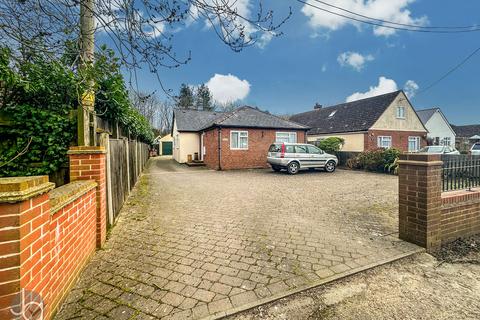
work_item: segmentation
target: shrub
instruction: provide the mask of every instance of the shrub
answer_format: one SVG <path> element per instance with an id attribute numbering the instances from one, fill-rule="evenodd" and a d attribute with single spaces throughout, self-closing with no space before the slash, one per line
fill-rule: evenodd
<path id="1" fill-rule="evenodd" d="M 0 81 L 4 86 L 4 93 L 0 100 L 1 115 L 8 124 L 0 125 L 0 176 L 44 175 L 55 171 L 67 162 L 66 152 L 74 139 L 76 131 L 75 118 L 70 116 L 70 112 L 77 107 L 77 95 L 75 74 L 62 66 L 59 62 L 48 60 L 40 56 L 32 55 L 28 61 L 18 62 L 13 59 L 10 50 L 0 47 Z"/>
<path id="2" fill-rule="evenodd" d="M 398 165 L 398 158 L 401 152 L 399 150 L 391 148 L 392 149 L 377 149 L 369 151 L 362 152 L 357 156 L 348 160 L 347 163 L 347 167 L 354 169 L 362 169 L 370 171 L 381 172 L 391 172 L 396 173 Z"/>
<path id="3" fill-rule="evenodd" d="M 69 146 L 75 144 L 76 128 L 76 112 L 78 105 L 78 93 L 83 90 L 84 83 L 78 73 L 63 59 L 56 60 L 36 54 L 32 52 L 27 60 L 15 61 L 10 50 L 0 46 L 0 176 L 49 175 L 67 163 L 67 153 Z M 99 54 L 92 72 L 96 87 L 96 110 L 99 116 L 109 119 L 116 119 L 135 136 L 146 142 L 153 141 L 153 132 L 149 123 L 130 103 L 124 79 L 112 52 L 104 48 Z"/>
<path id="4" fill-rule="evenodd" d="M 342 138 L 336 137 L 330 137 L 320 141 L 318 145 L 320 149 L 328 153 L 333 154 L 339 151 L 343 146 L 345 142 L 346 141 Z"/>

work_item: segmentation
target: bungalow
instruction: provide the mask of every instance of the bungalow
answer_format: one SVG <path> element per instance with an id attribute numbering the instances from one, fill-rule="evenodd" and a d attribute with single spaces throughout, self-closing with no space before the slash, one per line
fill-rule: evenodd
<path id="1" fill-rule="evenodd" d="M 469 151 L 473 144 L 480 141 L 480 124 L 474 125 L 465 125 L 461 126 L 451 125 L 456 134 L 456 148 L 460 151 Z"/>
<path id="2" fill-rule="evenodd" d="M 173 138 L 173 158 L 180 163 L 184 163 L 194 160 L 203 161 L 207 167 L 220 170 L 225 169 L 258 168 L 268 167 L 266 160 L 269 147 L 273 142 L 305 142 L 305 133 L 309 128 L 305 126 L 273 115 L 245 105 L 231 112 L 222 112 L 202 111 L 186 109 L 174 109 L 172 134 Z"/>
<path id="3" fill-rule="evenodd" d="M 438 145 L 455 147 L 455 140 L 456 136 L 455 132 L 442 112 L 439 108 L 429 108 L 431 109 L 417 110 L 417 113 L 420 119 L 428 131 L 427 137 L 429 145 Z"/>
<path id="4" fill-rule="evenodd" d="M 313 143 L 329 137 L 339 137 L 345 140 L 342 151 L 359 152 L 380 148 L 397 148 L 403 151 L 416 151 L 427 144 L 427 130 L 419 118 L 403 91 L 394 92 L 329 107 L 314 106 L 314 110 L 294 115 L 289 119 L 311 128 L 307 133 L 308 142 Z"/>

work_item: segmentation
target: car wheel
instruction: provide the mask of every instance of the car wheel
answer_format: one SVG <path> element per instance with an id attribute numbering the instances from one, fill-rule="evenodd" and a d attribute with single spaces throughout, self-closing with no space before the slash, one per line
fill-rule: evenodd
<path id="1" fill-rule="evenodd" d="M 273 166 L 272 165 L 272 169 L 276 172 L 277 172 L 281 171 L 281 167 Z"/>
<path id="2" fill-rule="evenodd" d="M 294 174 L 298 173 L 299 169 L 299 164 L 296 162 L 292 162 L 288 164 L 287 169 L 288 173 L 290 174 Z"/>
<path id="3" fill-rule="evenodd" d="M 325 171 L 331 173 L 335 171 L 336 167 L 336 165 L 334 161 L 330 161 L 326 163 L 325 167 Z"/>

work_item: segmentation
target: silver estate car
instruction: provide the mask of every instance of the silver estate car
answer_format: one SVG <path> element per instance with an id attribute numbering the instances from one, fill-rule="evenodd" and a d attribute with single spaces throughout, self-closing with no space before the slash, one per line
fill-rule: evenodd
<path id="1" fill-rule="evenodd" d="M 328 172 L 334 172 L 338 163 L 338 160 L 336 156 L 327 153 L 315 146 L 310 144 L 288 143 L 275 143 L 270 146 L 267 158 L 267 162 L 269 163 L 274 171 L 279 171 L 285 168 L 289 174 L 296 174 L 300 169 L 307 168 L 311 169 L 318 168 L 323 168 Z"/>
<path id="2" fill-rule="evenodd" d="M 452 147 L 448 146 L 426 146 L 417 151 L 419 152 L 417 153 L 439 154 L 459 155 L 460 153 L 459 151 Z"/>

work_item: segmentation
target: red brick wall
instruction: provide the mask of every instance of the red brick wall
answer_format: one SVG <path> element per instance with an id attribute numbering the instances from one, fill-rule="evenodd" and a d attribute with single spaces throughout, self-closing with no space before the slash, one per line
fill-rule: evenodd
<path id="1" fill-rule="evenodd" d="M 392 136 L 392 147 L 400 150 L 406 152 L 408 151 L 408 138 L 412 136 L 420 136 L 420 147 L 423 147 L 427 145 L 426 134 L 427 133 L 415 131 L 404 131 L 382 130 L 369 130 L 365 137 L 365 150 L 372 150 L 378 148 L 378 136 Z"/>
<path id="2" fill-rule="evenodd" d="M 48 279 L 51 244 L 48 237 L 50 215 L 49 194 L 43 194 L 21 202 L 0 204 L 0 319 L 13 319 L 11 309 L 13 297 L 23 288 L 37 292 L 44 299 L 49 299 L 49 286 Z"/>
<path id="3" fill-rule="evenodd" d="M 97 246 L 101 248 L 106 240 L 107 211 L 106 188 L 106 172 L 105 168 L 106 164 L 106 153 L 88 153 L 88 150 L 94 147 L 73 147 L 69 150 L 74 153 L 69 153 L 70 161 L 70 181 L 83 180 L 94 180 L 97 184 L 96 200 L 97 206 Z M 96 150 L 101 152 L 104 149 L 97 147 Z M 76 153 L 84 151 L 86 153 Z"/>
<path id="4" fill-rule="evenodd" d="M 450 242 L 455 240 L 458 238 L 469 236 L 480 233 L 480 189 L 474 192 L 468 191 L 459 191 L 447 192 L 442 194 L 441 226 L 442 238 L 442 243 Z"/>
<path id="5" fill-rule="evenodd" d="M 204 143 L 205 149 L 204 162 L 208 168 L 217 170 L 219 169 L 218 162 L 218 129 L 212 129 L 204 133 Z"/>
<path id="6" fill-rule="evenodd" d="M 96 244 L 96 190 L 92 188 L 71 202 L 51 215 L 49 194 L 46 193 L 21 202 L 0 204 L 0 319 L 14 319 L 11 311 L 12 301 L 21 289 L 33 291 L 41 296 L 44 304 L 44 319 L 50 319 L 53 314 L 66 295 L 91 255 L 95 252 Z"/>
<path id="7" fill-rule="evenodd" d="M 399 173 L 399 237 L 404 240 L 411 242 L 431 250 L 437 249 L 441 244 L 441 233 L 439 228 L 441 216 L 441 205 L 440 201 L 441 197 L 442 185 L 441 177 L 442 171 L 442 163 L 439 155 L 405 154 L 400 155 L 398 175 Z"/>
<path id="8" fill-rule="evenodd" d="M 432 251 L 437 249 L 442 245 L 460 238 L 480 233 L 480 189 L 469 191 L 463 190 L 442 193 L 442 176 L 443 172 L 441 159 L 440 155 L 410 154 L 404 154 L 400 156 L 399 167 L 399 234 L 401 239 L 420 245 Z"/>
<path id="9" fill-rule="evenodd" d="M 234 169 L 261 168 L 265 168 L 269 167 L 267 163 L 267 154 L 269 147 L 275 140 L 275 136 L 276 132 L 291 132 L 295 130 L 252 129 L 232 128 L 222 128 L 221 133 L 221 169 L 225 170 Z M 206 132 L 204 138 L 204 142 L 206 149 L 206 154 L 204 160 L 205 164 L 210 168 L 214 169 L 218 169 L 218 130 L 214 129 Z M 248 150 L 230 150 L 230 131 L 248 131 Z M 297 131 L 297 142 L 301 143 L 305 142 L 305 131 Z"/>
<path id="10" fill-rule="evenodd" d="M 94 188 L 53 214 L 51 218 L 49 229 L 49 235 L 51 251 L 50 284 L 50 308 L 52 311 L 57 309 L 68 293 L 81 271 L 95 251 L 96 247 L 96 232 L 97 225 L 96 216 L 96 193 Z"/>

